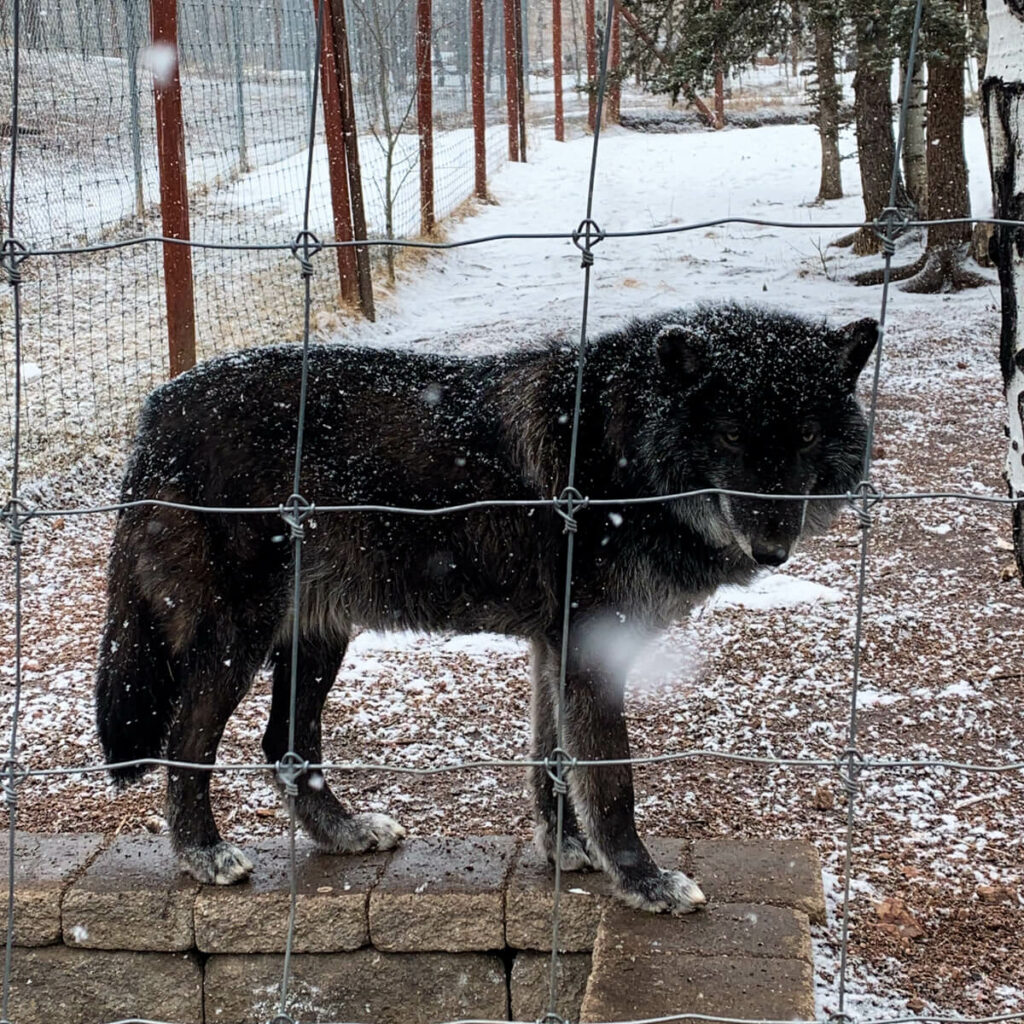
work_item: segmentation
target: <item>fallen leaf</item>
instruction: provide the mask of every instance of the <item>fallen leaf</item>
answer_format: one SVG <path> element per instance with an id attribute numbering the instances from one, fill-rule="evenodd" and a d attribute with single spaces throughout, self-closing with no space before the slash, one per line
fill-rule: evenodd
<path id="1" fill-rule="evenodd" d="M 835 795 L 831 788 L 825 785 L 816 788 L 814 795 L 813 802 L 814 808 L 820 811 L 827 811 L 834 809 L 835 799 Z"/>
<path id="2" fill-rule="evenodd" d="M 900 938 L 913 939 L 923 937 L 925 933 L 911 913 L 907 909 L 903 901 L 892 897 L 875 904 L 874 909 L 879 922 L 879 927 L 886 933 Z"/>
<path id="3" fill-rule="evenodd" d="M 978 897 L 982 902 L 989 903 L 998 903 L 1008 899 L 1012 899 L 1014 895 L 1013 891 L 1010 887 L 1001 885 L 979 885 L 976 890 Z"/>

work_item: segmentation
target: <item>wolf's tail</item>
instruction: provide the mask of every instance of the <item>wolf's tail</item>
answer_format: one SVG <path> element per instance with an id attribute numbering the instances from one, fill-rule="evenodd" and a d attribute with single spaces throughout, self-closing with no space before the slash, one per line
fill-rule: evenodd
<path id="1" fill-rule="evenodd" d="M 154 766 L 122 763 L 161 756 L 178 695 L 179 684 L 172 653 L 144 595 L 122 546 L 116 538 L 109 573 L 107 618 L 101 643 L 96 684 L 96 710 L 98 731 L 104 753 L 112 778 L 121 785 L 135 781 Z"/>

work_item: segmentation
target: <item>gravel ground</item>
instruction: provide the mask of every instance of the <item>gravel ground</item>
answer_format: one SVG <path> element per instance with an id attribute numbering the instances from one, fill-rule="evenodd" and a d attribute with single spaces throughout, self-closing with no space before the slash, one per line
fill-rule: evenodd
<path id="1" fill-rule="evenodd" d="M 1018 940 L 1024 904 L 1019 823 L 1024 815 L 1020 775 L 932 769 L 864 773 L 856 800 L 851 939 L 855 1006 L 918 1011 L 1007 1012 L 1023 1008 L 1024 952 Z M 978 504 L 892 502 L 877 506 L 871 533 L 857 748 L 867 757 L 937 758 L 994 765 L 1024 760 L 1024 672 L 1016 637 L 1024 602 L 1018 580 L 1011 577 L 1006 511 Z M 671 631 L 636 674 L 627 707 L 637 756 L 692 749 L 835 759 L 846 746 L 859 546 L 858 520 L 850 513 L 829 534 L 810 543 L 783 571 L 818 588 L 760 585 L 752 595 L 718 598 Z M 335 761 L 366 761 L 425 767 L 482 757 L 515 758 L 527 755 L 527 665 L 524 647 L 504 638 L 362 635 L 355 641 L 324 716 L 326 756 Z M 96 764 L 100 757 L 91 720 L 91 674 L 102 611 L 104 566 L 111 516 L 70 516 L 32 522 L 24 547 L 22 761 L 28 768 Z M 991 313 L 961 337 L 890 334 L 875 453 L 876 483 L 881 489 L 1000 491 L 1001 417 Z M 833 914 L 840 909 L 847 798 L 838 771 L 770 768 L 696 759 L 637 769 L 638 819 L 646 835 L 810 837 L 822 853 Z M 336 780 L 362 808 L 393 811 L 415 835 L 530 832 L 521 770 L 496 770 L 424 777 L 361 771 Z M 156 772 L 140 787 L 115 795 L 99 775 L 65 775 L 24 784 L 18 825 L 29 830 L 138 833 L 160 827 L 162 779 Z M 266 779 L 226 774 L 215 781 L 215 810 L 229 837 L 243 841 L 283 831 L 287 822 Z M 55 507 L 97 503 L 114 491 L 122 452 L 111 448 L 30 490 L 29 499 Z M 232 722 L 220 758 L 225 763 L 256 762 L 270 691 L 261 677 Z M 838 927 L 834 918 L 818 937 L 820 1010 L 833 1011 Z M 0 599 L 7 614 L 12 608 L 10 551 L 5 549 Z M 10 712 L 10 650 L 3 657 L 5 711 Z M 917 369 L 925 360 L 942 370 L 922 377 Z"/>
<path id="2" fill-rule="evenodd" d="M 1021 847 L 1022 773 L 930 768 L 863 772 L 854 807 L 847 1012 L 872 1017 L 945 1012 L 972 1016 L 1024 1010 L 1024 860 Z M 875 507 L 870 540 L 857 748 L 866 758 L 940 759 L 998 767 L 1024 761 L 1024 669 L 1017 641 L 1024 597 L 1012 567 L 1007 510 L 978 502 L 891 502 Z M 627 707 L 636 756 L 693 750 L 838 760 L 848 743 L 860 531 L 852 511 L 748 595 L 719 595 L 665 635 L 633 679 Z M 484 758 L 523 758 L 528 751 L 526 651 L 507 638 L 363 634 L 353 642 L 324 716 L 325 756 L 335 762 L 376 762 L 421 768 Z M 900 297 L 889 314 L 873 480 L 880 489 L 1002 494 L 1003 406 L 997 359 L 998 295 L 993 288 L 962 296 Z M 19 761 L 30 768 L 98 765 L 91 692 L 112 515 L 67 516 L 30 521 L 23 547 L 23 695 L 19 725 Z M 637 768 L 638 821 L 647 836 L 808 837 L 821 852 L 831 920 L 816 933 L 818 1012 L 836 1011 L 847 807 L 840 771 L 747 766 L 704 757 Z M 855 260 L 823 254 L 811 238 L 769 230 L 728 228 L 671 239 L 605 244 L 593 317 L 602 326 L 631 311 L 721 294 L 827 310 L 838 319 L 877 313 L 878 289 L 854 289 L 840 279 Z M 541 258 L 525 243 L 454 252 L 408 269 L 374 326 L 351 327 L 353 338 L 406 345 L 430 332 L 446 350 L 489 351 L 550 323 L 571 325 L 578 308 L 579 259 L 568 243 Z M 757 209 L 754 195 L 778 195 L 770 212 L 784 218 L 811 217 L 802 201 L 817 153 L 809 128 L 654 138 L 611 135 L 597 200 L 609 229 L 637 223 L 637 169 L 649 175 L 651 224 L 697 211 Z M 373 771 L 337 772 L 333 784 L 363 809 L 393 812 L 414 835 L 530 834 L 523 771 L 510 768 L 420 776 Z M 138 833 L 160 828 L 163 779 L 158 771 L 137 787 L 117 795 L 99 774 L 65 774 L 27 781 L 19 790 L 19 827 L 34 830 Z M 589 154 L 583 141 L 560 149 L 539 147 L 533 166 L 508 168 L 495 185 L 500 202 L 453 230 L 454 237 L 544 226 L 577 199 Z M 100 505 L 115 494 L 124 452 L 120 442 L 89 439 L 88 453 L 31 474 L 22 495 L 37 506 L 64 507 Z M 241 842 L 285 831 L 287 824 L 267 777 L 226 773 L 214 780 L 214 809 L 227 837 Z M 233 718 L 220 752 L 223 764 L 258 762 L 270 689 L 262 676 Z M 13 632 L 0 639 L 0 705 L 10 721 L 14 671 Z M 0 551 L 0 614 L 13 621 L 13 555 Z M 820 215 L 857 217 L 854 196 Z M 726 167 L 732 178 L 708 183 L 704 167 Z"/>

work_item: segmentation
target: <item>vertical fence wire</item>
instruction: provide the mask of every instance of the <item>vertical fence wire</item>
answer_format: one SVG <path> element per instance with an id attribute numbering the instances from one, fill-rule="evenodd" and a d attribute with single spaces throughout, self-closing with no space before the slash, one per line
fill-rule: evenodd
<path id="1" fill-rule="evenodd" d="M 566 561 L 561 648 L 556 711 L 556 746 L 554 772 L 556 800 L 556 830 L 554 860 L 554 893 L 552 911 L 552 952 L 549 982 L 549 1016 L 557 1016 L 561 860 L 567 787 L 565 777 L 566 731 L 566 681 L 570 644 L 574 552 L 576 525 L 573 514 L 575 499 L 579 496 L 575 489 L 576 462 L 580 427 L 593 257 L 592 247 L 601 240 L 601 233 L 593 219 L 593 205 L 600 137 L 600 121 L 603 108 L 612 23 L 614 19 L 616 0 L 607 1 L 598 85 L 597 108 L 590 163 L 585 217 L 574 239 L 582 253 L 583 285 L 581 322 L 566 486 L 562 496 L 566 499 Z"/>
<path id="2" fill-rule="evenodd" d="M 14 235 L 15 194 L 18 147 L 18 99 L 20 59 L 21 0 L 13 0 L 13 21 L 12 94 L 10 124 L 9 176 L 5 230 L 7 237 L 3 240 L 2 255 L 13 299 L 14 347 L 13 442 L 10 503 L 6 510 L 10 542 L 14 549 L 15 604 L 14 613 L 14 691 L 7 762 L 5 766 L 4 796 L 9 817 L 8 834 L 6 935 L 0 1009 L 0 1019 L 8 1021 L 13 951 L 15 895 L 17 773 L 17 750 L 22 678 L 21 628 L 22 624 L 22 516 L 19 501 L 19 464 L 22 384 L 21 359 L 20 251 Z"/>
<path id="3" fill-rule="evenodd" d="M 911 84 L 921 24 L 923 0 L 917 0 L 900 106 L 897 137 L 892 167 L 887 209 L 883 212 L 876 227 L 882 239 L 884 260 L 883 281 L 869 404 L 859 503 L 855 505 L 860 525 L 860 547 L 856 603 L 850 710 L 843 782 L 847 798 L 847 812 L 844 857 L 843 906 L 840 939 L 840 969 L 838 989 L 838 1014 L 845 1014 L 849 945 L 851 878 L 857 798 L 862 757 L 857 749 L 858 723 L 858 700 L 861 680 L 865 598 L 868 582 L 868 558 L 873 506 L 878 502 L 871 484 L 872 457 L 891 274 L 891 264 L 895 249 L 895 237 L 902 229 L 896 203 L 901 154 L 905 139 Z"/>
<path id="4" fill-rule="evenodd" d="M 311 284 L 313 273 L 312 258 L 321 247 L 310 229 L 310 208 L 316 140 L 317 110 L 320 77 L 319 64 L 323 59 L 323 41 L 327 0 L 319 0 L 315 28 L 315 41 L 311 57 L 309 127 L 302 229 L 296 240 L 294 252 L 300 264 L 303 287 L 303 329 L 301 371 L 292 492 L 281 514 L 289 528 L 293 547 L 293 579 L 292 630 L 288 730 L 288 749 L 277 771 L 285 792 L 288 807 L 289 907 L 278 1016 L 287 1021 L 287 1003 L 295 929 L 297 900 L 296 817 L 297 786 L 306 767 L 295 750 L 300 624 L 302 597 L 302 553 L 304 538 L 303 522 L 311 508 L 301 495 L 301 479 L 308 387 L 312 297 Z"/>
<path id="5" fill-rule="evenodd" d="M 302 230 L 291 247 L 303 277 L 303 350 L 292 495 L 278 511 L 292 531 L 294 578 L 288 752 L 275 768 L 288 797 L 290 902 L 278 1021 L 291 1022 L 286 1012 L 297 901 L 296 826 L 296 783 L 308 767 L 294 750 L 299 658 L 303 522 L 314 510 L 302 497 L 300 490 L 309 367 L 312 258 L 322 247 L 309 228 L 319 77 L 316 66 L 321 58 L 326 0 L 321 0 L 317 10 L 316 39 L 308 81 L 310 100 L 306 177 Z M 583 301 L 567 484 L 560 500 L 567 529 L 562 645 L 556 714 L 556 750 L 550 755 L 556 784 L 558 830 L 556 836 L 549 1017 L 561 1020 L 557 1013 L 562 831 L 567 790 L 565 773 L 575 769 L 566 754 L 566 672 L 569 650 L 575 523 L 573 511 L 585 503 L 574 487 L 587 337 L 593 247 L 605 237 L 591 217 L 615 0 L 607 0 L 599 73 L 586 216 L 572 238 L 582 253 Z M 21 0 L 13 0 L 13 68 L 9 186 L 4 239 L 0 254 L 13 295 L 14 357 L 13 445 L 11 499 L 3 511 L 14 552 L 15 588 L 14 694 L 8 759 L 3 769 L 4 795 L 9 811 L 7 930 L 0 1015 L 7 1022 L 10 992 L 14 925 L 16 789 L 23 776 L 16 763 L 21 684 L 21 563 L 22 527 L 30 515 L 19 499 L 20 426 L 22 405 L 20 267 L 26 252 L 14 237 L 15 192 L 18 138 L 18 88 Z M 909 88 L 904 88 L 888 206 L 874 226 L 883 240 L 885 265 L 861 485 L 852 501 L 860 519 L 861 538 L 847 750 L 838 763 L 847 767 L 843 778 L 848 798 L 846 830 L 844 896 L 840 946 L 839 1015 L 844 1017 L 847 982 L 852 854 L 858 776 L 865 762 L 857 751 L 858 707 L 872 509 L 882 497 L 871 487 L 870 476 L 894 238 L 906 226 L 895 207 L 899 162 L 905 134 Z M 911 74 L 920 30 L 923 1 L 917 0 L 908 67 Z M 1010 1014 L 998 1019 L 1018 1019 L 1020 1014 Z"/>

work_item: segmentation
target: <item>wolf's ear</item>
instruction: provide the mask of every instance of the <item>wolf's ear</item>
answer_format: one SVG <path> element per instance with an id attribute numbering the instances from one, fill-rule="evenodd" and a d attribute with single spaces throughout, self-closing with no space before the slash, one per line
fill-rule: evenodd
<path id="1" fill-rule="evenodd" d="M 675 378 L 691 379 L 700 375 L 705 359 L 705 346 L 697 333 L 682 325 L 669 323 L 662 327 L 654 339 L 657 353 L 663 367 Z"/>
<path id="2" fill-rule="evenodd" d="M 856 381 L 877 343 L 879 325 L 876 319 L 869 317 L 848 324 L 834 332 L 834 346 L 843 368 L 851 383 Z"/>

